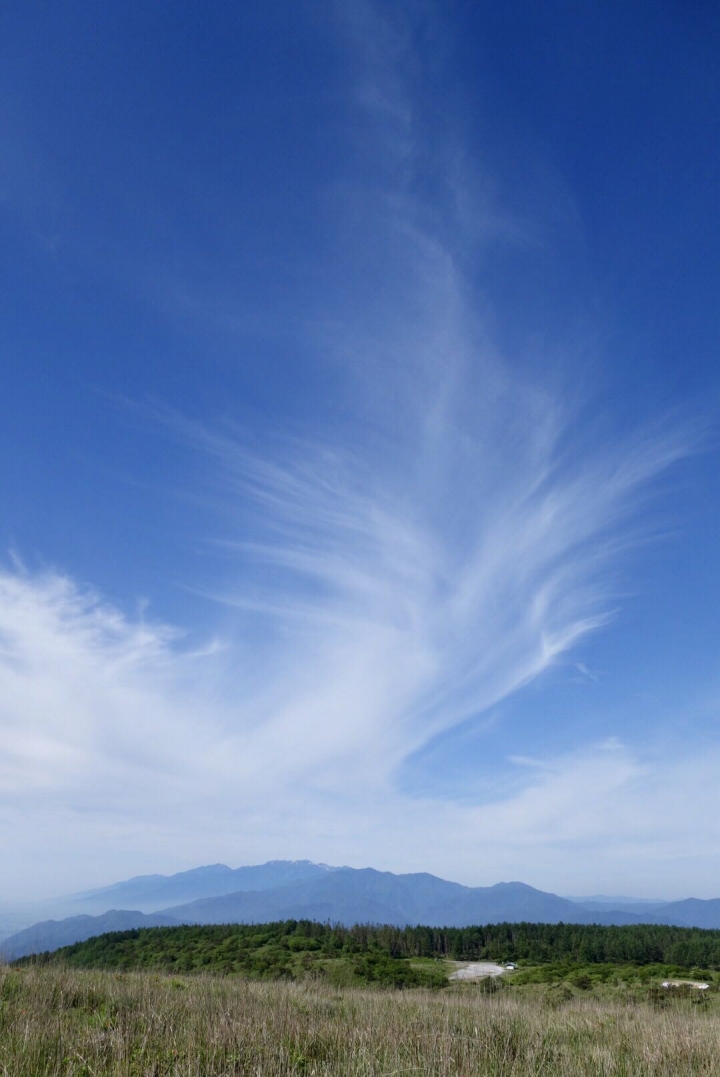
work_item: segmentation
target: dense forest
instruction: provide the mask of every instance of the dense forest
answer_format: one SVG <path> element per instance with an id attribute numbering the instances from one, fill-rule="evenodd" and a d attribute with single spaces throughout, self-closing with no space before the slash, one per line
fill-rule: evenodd
<path id="1" fill-rule="evenodd" d="M 653 925 L 611 927 L 592 925 L 506 923 L 481 927 L 440 929 L 421 927 L 357 926 L 349 928 L 308 921 L 289 921 L 259 925 L 182 926 L 139 929 L 105 934 L 51 953 L 23 959 L 18 964 L 59 963 L 78 968 L 134 969 L 145 968 L 189 972 L 238 973 L 254 979 L 319 975 L 339 983 L 378 983 L 396 986 L 439 986 L 447 981 L 444 959 L 511 961 L 530 966 L 545 965 L 669 965 L 687 968 L 720 969 L 720 931 Z"/>

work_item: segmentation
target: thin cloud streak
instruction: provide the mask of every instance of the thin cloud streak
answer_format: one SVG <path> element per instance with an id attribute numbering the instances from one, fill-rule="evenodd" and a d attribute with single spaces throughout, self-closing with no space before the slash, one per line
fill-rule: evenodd
<path id="1" fill-rule="evenodd" d="M 208 458 L 207 486 L 215 491 L 224 554 L 236 559 L 236 582 L 215 596 L 221 603 L 266 621 L 262 652 L 255 657 L 265 670 L 314 670 L 313 684 L 358 683 L 367 698 L 364 725 L 376 746 L 369 770 L 389 774 L 411 752 L 437 734 L 482 713 L 542 673 L 583 638 L 612 618 L 617 559 L 649 535 L 647 521 L 638 529 L 636 506 L 645 508 L 656 479 L 696 447 L 698 432 L 675 425 L 600 442 L 577 434 L 578 421 L 561 398 L 528 386 L 492 354 L 476 353 L 459 283 L 446 291 L 444 306 L 433 293 L 436 271 L 425 274 L 425 291 L 399 304 L 397 291 L 386 317 L 398 360 L 384 375 L 385 396 L 398 404 L 378 410 L 376 365 L 364 363 L 376 340 L 361 340 L 361 325 L 352 326 L 353 355 L 349 359 L 355 396 L 354 422 L 321 440 L 304 435 L 266 438 L 262 455 L 242 432 L 211 430 L 177 416 L 164 416 L 171 430 Z M 322 758 L 324 733 L 331 723 L 345 724 L 348 702 L 342 695 L 311 722 L 309 738 Z M 418 378 L 404 394 L 418 336 L 426 340 Z M 305 710 L 291 675 L 288 679 L 287 713 Z M 409 311 L 423 308 L 426 294 L 431 315 L 423 325 Z M 364 755 L 364 736 L 347 749 Z M 402 326 L 411 324 L 410 341 L 402 342 Z M 395 252 L 400 259 L 412 260 L 412 252 Z M 437 362 L 428 361 L 437 340 Z"/>

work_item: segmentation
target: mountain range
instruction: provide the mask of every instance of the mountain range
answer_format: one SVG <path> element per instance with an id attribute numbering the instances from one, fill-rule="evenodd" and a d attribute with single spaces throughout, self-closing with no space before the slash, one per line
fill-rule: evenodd
<path id="1" fill-rule="evenodd" d="M 500 883 L 489 887 L 469 887 L 425 873 L 399 875 L 367 868 L 333 867 L 308 861 L 272 861 L 265 864 L 232 869 L 220 863 L 169 876 L 155 875 L 140 876 L 64 899 L 62 907 L 75 913 L 62 919 L 40 921 L 0 941 L 0 956 L 9 959 L 49 950 L 110 931 L 177 924 L 259 923 L 288 919 L 306 919 L 347 924 L 357 923 L 418 924 L 459 927 L 497 922 L 594 923 L 612 925 L 649 923 L 720 929 L 720 899 L 703 900 L 691 898 L 675 902 L 646 902 L 631 898 L 608 899 L 599 894 L 588 900 L 566 898 L 536 889 L 521 882 Z"/>

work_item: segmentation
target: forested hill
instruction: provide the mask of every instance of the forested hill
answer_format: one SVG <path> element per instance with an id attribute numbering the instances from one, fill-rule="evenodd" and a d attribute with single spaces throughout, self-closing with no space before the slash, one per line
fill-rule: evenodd
<path id="1" fill-rule="evenodd" d="M 354 978 L 385 979 L 408 984 L 433 981 L 430 962 L 422 971 L 408 962 L 419 959 L 494 960 L 539 963 L 627 963 L 641 965 L 657 963 L 720 969 L 720 931 L 657 925 L 608 926 L 565 924 L 508 923 L 479 927 L 449 928 L 370 926 L 340 927 L 309 921 L 291 920 L 272 924 L 159 927 L 114 932 L 19 962 L 64 963 L 71 966 L 121 969 L 152 968 L 184 972 L 207 971 L 265 977 L 290 976 L 323 969 L 330 959 L 343 959 Z"/>

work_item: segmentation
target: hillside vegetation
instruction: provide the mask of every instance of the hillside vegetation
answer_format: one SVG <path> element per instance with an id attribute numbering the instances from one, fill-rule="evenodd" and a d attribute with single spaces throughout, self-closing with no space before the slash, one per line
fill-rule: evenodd
<path id="1" fill-rule="evenodd" d="M 720 932 L 652 925 L 613 927 L 582 925 L 503 924 L 461 929 L 409 928 L 361 925 L 350 928 L 294 919 L 274 924 L 159 927 L 108 933 L 54 952 L 22 960 L 19 964 L 52 963 L 77 968 L 98 968 L 122 970 L 149 969 L 189 973 L 206 972 L 241 975 L 256 979 L 289 979 L 324 978 L 337 985 L 374 984 L 398 987 L 436 987 L 446 984 L 449 961 L 501 960 L 519 962 L 522 967 L 513 980 L 522 981 L 525 967 L 554 967 L 559 970 L 592 967 L 592 981 L 611 978 L 608 969 L 619 967 L 651 968 L 656 976 L 696 969 L 713 980 L 713 970 L 720 970 Z M 555 979 L 566 978 L 557 971 Z"/>

